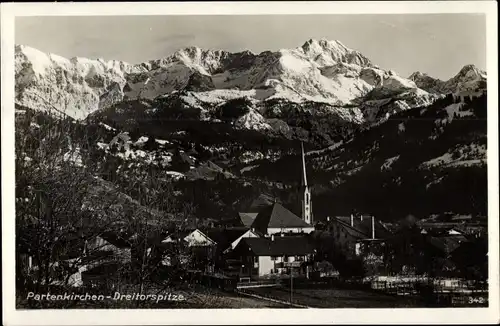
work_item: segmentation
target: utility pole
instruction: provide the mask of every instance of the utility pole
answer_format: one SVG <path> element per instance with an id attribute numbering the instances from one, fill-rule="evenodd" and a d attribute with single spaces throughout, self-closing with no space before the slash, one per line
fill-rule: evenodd
<path id="1" fill-rule="evenodd" d="M 293 304 L 293 268 L 291 265 L 290 270 L 290 303 Z"/>

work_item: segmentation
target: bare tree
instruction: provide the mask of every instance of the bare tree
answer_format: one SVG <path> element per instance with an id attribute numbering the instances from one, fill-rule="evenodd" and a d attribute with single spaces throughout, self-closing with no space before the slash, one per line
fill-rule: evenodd
<path id="1" fill-rule="evenodd" d="M 50 114 L 37 114 L 27 111 L 22 117 L 17 116 L 16 131 L 16 217 L 17 273 L 18 286 L 33 286 L 37 289 L 48 286 L 56 281 L 60 286 L 69 286 L 70 276 L 81 267 L 89 262 L 83 258 L 84 243 L 98 236 L 103 232 L 114 227 L 115 203 L 120 200 L 109 193 L 104 199 L 101 195 L 98 201 L 92 199 L 92 195 L 103 186 L 100 179 L 96 179 L 91 173 L 94 168 L 92 161 L 87 158 L 88 149 L 78 145 L 71 137 L 77 125 L 71 119 L 61 119 Z"/>

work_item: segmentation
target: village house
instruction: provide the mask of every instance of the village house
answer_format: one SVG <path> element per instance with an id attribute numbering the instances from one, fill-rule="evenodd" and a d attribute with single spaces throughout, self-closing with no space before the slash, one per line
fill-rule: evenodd
<path id="1" fill-rule="evenodd" d="M 375 250 L 392 234 L 384 225 L 373 216 L 363 215 L 356 216 L 352 215 L 350 216 L 337 216 L 332 218 L 328 217 L 326 224 L 326 231 L 333 237 L 333 244 L 336 249 L 348 258 L 352 259 L 361 255 L 369 250 Z"/>
<path id="2" fill-rule="evenodd" d="M 233 227 L 230 228 L 197 229 L 185 236 L 183 240 L 193 255 L 193 267 L 202 268 L 207 272 L 212 273 L 225 267 L 224 254 L 234 249 L 243 238 L 258 237 L 260 236 L 255 230 L 243 227 Z"/>
<path id="3" fill-rule="evenodd" d="M 294 275 L 308 277 L 312 269 L 312 260 L 315 251 L 307 236 L 303 235 L 273 235 L 269 237 L 251 238 L 246 238 L 241 240 L 232 253 L 233 257 L 238 259 L 241 264 L 240 279 L 255 279 L 275 277 L 280 277 L 293 272 Z"/>
<path id="4" fill-rule="evenodd" d="M 316 260 L 323 263 L 330 262 L 338 273 L 342 276 L 350 277 L 355 276 L 362 276 L 368 270 L 375 272 L 372 266 L 381 266 L 385 258 L 386 244 L 387 238 L 391 237 L 391 232 L 379 221 L 372 216 L 362 215 L 356 216 L 345 216 L 327 217 L 327 221 L 318 223 L 316 231 L 310 235 L 317 251 Z"/>
<path id="5" fill-rule="evenodd" d="M 106 261 L 117 261 L 121 263 L 130 263 L 132 259 L 132 246 L 130 239 L 108 232 L 100 235 L 90 240 L 85 242 L 83 254 L 84 257 L 89 257 L 89 263 L 88 267 L 91 268 L 96 266 Z"/>
<path id="6" fill-rule="evenodd" d="M 133 246 L 131 240 L 126 236 L 117 234 L 110 232 L 105 232 L 85 242 L 82 260 L 87 263 L 79 269 L 79 271 L 70 277 L 77 283 L 92 285 L 101 284 L 107 281 L 123 266 L 132 263 L 132 252 Z"/>

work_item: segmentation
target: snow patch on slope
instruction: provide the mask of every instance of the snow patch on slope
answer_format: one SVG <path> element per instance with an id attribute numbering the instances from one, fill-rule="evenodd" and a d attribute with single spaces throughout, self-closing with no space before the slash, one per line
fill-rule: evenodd
<path id="1" fill-rule="evenodd" d="M 472 116 L 475 114 L 470 110 L 465 110 L 467 111 L 460 110 L 464 107 L 464 103 L 454 103 L 444 108 L 447 112 L 448 116 L 448 122 L 451 122 L 455 116 L 460 117 Z"/>
<path id="2" fill-rule="evenodd" d="M 259 130 L 271 130 L 272 128 L 266 121 L 264 117 L 254 109 L 250 109 L 249 112 L 239 118 L 235 122 L 235 126 L 240 129 Z"/>
<path id="3" fill-rule="evenodd" d="M 466 166 L 477 165 L 482 163 L 486 163 L 486 145 L 482 144 L 477 144 L 473 143 L 468 145 L 463 145 L 452 150 L 451 152 L 449 151 L 440 156 L 427 161 L 421 164 L 421 168 L 426 168 L 438 166 L 442 166 L 441 165 L 449 167 L 456 166 Z"/>
<path id="4" fill-rule="evenodd" d="M 390 170 L 392 165 L 398 160 L 400 156 L 398 155 L 393 157 L 392 157 L 385 160 L 385 161 L 382 165 L 380 169 L 381 171 L 385 171 Z"/>

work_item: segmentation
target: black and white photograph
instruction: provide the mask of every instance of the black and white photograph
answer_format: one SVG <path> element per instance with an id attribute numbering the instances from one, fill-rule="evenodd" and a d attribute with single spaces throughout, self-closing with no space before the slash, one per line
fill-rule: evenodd
<path id="1" fill-rule="evenodd" d="M 15 10 L 2 4 L 3 15 L 10 9 L 9 32 L 2 31 L 2 176 L 2 203 L 10 201 L 10 210 L 2 212 L 3 253 L 9 257 L 9 303 L 17 313 L 50 311 L 51 315 L 79 310 L 88 315 L 120 310 L 136 312 L 136 322 L 160 310 L 169 324 L 169 310 L 185 316 L 175 323 L 189 323 L 206 310 L 224 321 L 224 310 L 247 314 L 247 323 L 266 322 L 251 320 L 258 313 L 270 311 L 278 315 L 310 316 L 328 311 L 350 311 L 351 320 L 361 322 L 361 309 L 375 309 L 389 321 L 392 313 L 415 307 L 434 312 L 453 307 L 466 316 L 483 310 L 486 318 L 498 318 L 498 171 L 498 113 L 496 15 L 496 3 L 485 1 L 463 2 L 465 10 L 453 10 L 453 2 L 436 2 L 448 11 L 365 12 L 372 5 L 391 7 L 390 3 L 367 3 L 368 7 L 347 2 L 316 13 L 286 10 L 278 3 L 266 13 L 266 3 L 240 3 L 258 11 L 248 14 L 235 3 L 206 3 L 196 10 L 173 14 L 159 3 L 144 4 L 145 8 L 159 7 L 157 13 L 117 3 L 102 12 L 98 3 L 76 4 L 41 4 L 44 14 L 27 14 L 33 7 L 18 4 Z M 48 321 L 39 319 L 27 323 L 42 324 Z"/>

